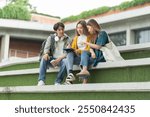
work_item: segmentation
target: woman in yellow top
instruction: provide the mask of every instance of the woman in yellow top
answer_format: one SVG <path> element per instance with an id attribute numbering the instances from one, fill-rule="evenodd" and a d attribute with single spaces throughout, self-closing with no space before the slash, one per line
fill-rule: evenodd
<path id="1" fill-rule="evenodd" d="M 90 50 L 90 46 L 86 45 L 85 42 L 90 42 L 90 38 L 86 24 L 87 23 L 83 20 L 81 20 L 77 23 L 76 28 L 76 36 L 75 36 L 71 45 L 71 47 L 74 51 L 73 52 L 69 52 L 67 55 L 67 59 L 66 66 L 68 75 L 66 79 L 66 82 L 70 82 L 69 83 L 75 80 L 75 78 L 72 72 L 73 72 L 73 65 L 80 65 L 81 69 L 81 72 L 76 75 L 81 76 L 89 76 L 90 74 L 88 70 L 88 66 L 93 63 L 93 61 L 90 56 L 92 55 L 93 59 L 95 56 L 94 50 L 93 52 L 91 48 Z M 83 83 L 87 83 L 87 77 L 86 77 L 84 78 L 83 79 Z"/>

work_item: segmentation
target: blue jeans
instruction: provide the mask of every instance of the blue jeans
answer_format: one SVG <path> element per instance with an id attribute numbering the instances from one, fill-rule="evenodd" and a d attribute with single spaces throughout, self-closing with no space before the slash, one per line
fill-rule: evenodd
<path id="1" fill-rule="evenodd" d="M 66 61 L 67 74 L 69 74 L 69 70 L 73 70 L 73 65 L 79 65 L 83 67 L 84 66 L 89 67 L 87 66 L 92 65 L 94 60 L 90 57 L 90 53 L 86 51 L 83 51 L 81 55 L 79 56 L 78 56 L 73 52 L 68 53 L 67 56 L 66 60 L 67 62 Z"/>
<path id="2" fill-rule="evenodd" d="M 38 81 L 43 80 L 41 81 L 45 81 L 46 77 L 46 71 L 49 67 L 53 67 L 52 66 L 50 62 L 50 61 L 56 58 L 52 58 L 48 60 L 44 60 L 42 57 L 40 64 L 39 76 Z M 58 71 L 57 77 L 55 81 L 55 83 L 61 83 L 62 82 L 64 77 L 65 77 L 66 71 L 66 62 L 65 64 L 66 60 L 64 59 L 63 59 L 59 62 L 58 66 L 60 67 L 59 73 Z"/>

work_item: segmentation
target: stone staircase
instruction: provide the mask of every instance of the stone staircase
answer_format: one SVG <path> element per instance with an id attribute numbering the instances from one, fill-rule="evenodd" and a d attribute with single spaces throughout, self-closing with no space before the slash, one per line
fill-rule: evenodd
<path id="1" fill-rule="evenodd" d="M 90 69 L 91 75 L 90 79 L 88 84 L 83 84 L 77 79 L 73 85 L 61 85 L 55 86 L 53 85 L 58 71 L 57 69 L 50 68 L 47 73 L 46 86 L 37 86 L 37 81 L 39 69 L 37 59 L 25 61 L 0 65 L 0 99 L 7 99 L 5 100 L 14 99 L 43 99 L 41 100 L 57 99 L 61 100 L 62 99 L 66 100 L 69 99 L 103 99 L 107 100 L 115 99 L 113 100 L 120 99 L 125 99 L 123 100 L 130 99 L 150 99 L 150 58 L 148 53 L 150 52 L 148 45 L 147 47 L 138 49 L 132 48 L 132 52 L 129 48 L 125 50 L 120 49 L 122 56 L 126 59 L 125 61 L 109 62 L 99 63 L 97 67 Z M 76 66 L 74 66 L 75 74 L 78 72 L 79 68 Z M 128 54 L 131 55 L 132 53 L 132 59 L 126 58 L 126 56 L 129 57 Z M 21 66 L 30 66 L 25 68 Z M 7 67 L 7 70 L 3 69 Z"/>

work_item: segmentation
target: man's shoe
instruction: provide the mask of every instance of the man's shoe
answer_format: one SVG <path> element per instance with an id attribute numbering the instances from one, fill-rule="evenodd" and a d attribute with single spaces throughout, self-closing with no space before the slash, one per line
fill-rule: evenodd
<path id="1" fill-rule="evenodd" d="M 74 77 L 73 73 L 69 73 L 69 74 L 66 79 L 66 81 L 74 81 L 75 79 L 75 75 Z"/>
<path id="2" fill-rule="evenodd" d="M 66 81 L 65 83 L 64 81 L 64 85 L 70 85 L 74 84 L 70 81 Z"/>
<path id="3" fill-rule="evenodd" d="M 45 84 L 43 80 L 42 80 L 38 81 L 37 87 L 38 86 L 44 86 Z"/>

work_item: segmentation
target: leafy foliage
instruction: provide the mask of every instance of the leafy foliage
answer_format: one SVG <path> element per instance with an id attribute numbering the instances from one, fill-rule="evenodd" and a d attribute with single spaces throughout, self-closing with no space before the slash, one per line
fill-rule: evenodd
<path id="1" fill-rule="evenodd" d="M 76 21 L 80 19 L 84 19 L 89 17 L 92 16 L 105 13 L 109 11 L 111 9 L 108 7 L 101 7 L 99 8 L 87 11 L 85 11 L 80 14 L 76 16 L 73 16 L 73 15 L 69 17 L 62 19 L 63 22 L 69 21 L 74 22 L 72 21 Z"/>
<path id="2" fill-rule="evenodd" d="M 7 5 L 2 9 L 0 9 L 0 18 L 9 19 L 13 19 L 26 20 L 30 20 L 31 16 L 30 11 L 28 7 L 28 0 L 11 0 L 9 4 Z"/>
<path id="3" fill-rule="evenodd" d="M 150 2 L 150 0 L 134 0 L 130 1 L 129 3 L 129 1 L 121 3 L 118 7 L 115 7 L 120 10 L 125 10 L 131 7 L 132 7 L 144 4 Z"/>
<path id="4" fill-rule="evenodd" d="M 132 7 L 145 4 L 146 3 L 150 3 L 150 0 L 134 0 L 130 1 L 124 2 L 117 6 L 111 7 L 106 7 L 108 6 L 103 7 L 99 7 L 99 8 L 87 11 L 85 11 L 79 14 L 80 15 L 65 17 L 67 18 L 62 19 L 62 22 L 71 22 L 76 21 L 80 19 L 85 19 L 92 16 L 99 15 L 105 13 L 109 11 L 118 10 L 125 10 L 131 7 Z"/>

